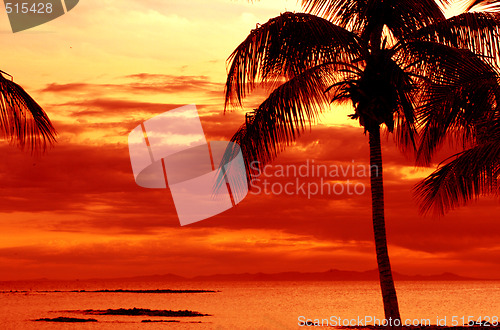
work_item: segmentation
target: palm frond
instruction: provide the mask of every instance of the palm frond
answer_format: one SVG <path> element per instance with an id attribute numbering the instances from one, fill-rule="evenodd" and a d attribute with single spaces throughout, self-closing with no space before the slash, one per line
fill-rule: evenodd
<path id="1" fill-rule="evenodd" d="M 397 1 L 393 1 L 390 11 L 389 17 L 385 23 L 397 39 L 401 40 L 413 34 L 418 30 L 445 20 L 445 17 L 443 12 L 439 5 L 433 0 L 416 1 L 410 0 L 401 0 Z"/>
<path id="2" fill-rule="evenodd" d="M 26 92 L 22 87 L 12 81 L 7 79 L 3 76 L 4 72 L 1 70 L 0 77 L 0 134 L 11 143 L 15 143 L 22 149 L 27 148 L 34 152 L 44 150 L 55 142 L 55 138 L 56 132 L 45 112 Z"/>
<path id="3" fill-rule="evenodd" d="M 373 0 L 367 0 L 369 1 L 361 0 L 346 1 L 338 0 L 301 0 L 302 6 L 305 11 L 325 18 L 345 28 L 348 28 L 352 31 L 360 33 L 367 24 L 367 19 L 366 14 L 369 13 L 369 8 L 375 5 Z"/>
<path id="4" fill-rule="evenodd" d="M 484 59 L 499 66 L 500 34 L 500 14 L 496 13 L 489 13 L 471 12 L 452 17 L 446 20 L 430 25 L 419 30 L 413 37 L 420 40 L 436 42 L 457 48 L 467 49 L 477 54 L 485 56 Z"/>
<path id="5" fill-rule="evenodd" d="M 328 107 L 333 93 L 326 93 L 327 88 L 337 82 L 339 78 L 338 70 L 343 64 L 326 64 L 308 70 L 275 89 L 263 103 L 253 112 L 248 114 L 246 121 L 235 134 L 231 140 L 240 146 L 244 158 L 249 180 L 253 177 L 263 166 L 273 160 L 284 148 L 292 143 L 303 133 L 306 128 L 317 121 L 319 114 Z M 230 158 L 231 154 L 226 156 Z"/>
<path id="6" fill-rule="evenodd" d="M 482 195 L 491 195 L 499 196 L 500 178 L 500 140 L 496 140 L 476 146 L 457 155 L 454 160 L 441 167 L 424 180 L 419 183 L 414 189 L 414 193 L 420 203 L 420 209 L 422 213 L 426 213 L 432 210 L 436 214 L 443 214 L 476 198 Z"/>
<path id="7" fill-rule="evenodd" d="M 415 110 L 417 105 L 415 97 L 418 91 L 418 85 L 409 77 L 405 74 L 402 78 L 404 79 L 404 83 L 397 86 L 398 96 L 398 104 L 399 111 L 396 111 L 394 117 L 395 125 L 394 134 L 396 145 L 404 152 L 415 152 L 417 149 L 417 141 L 419 134 L 416 126 L 417 122 L 415 114 Z"/>
<path id="8" fill-rule="evenodd" d="M 303 7 L 306 11 L 326 18 L 339 25 L 364 36 L 366 41 L 372 31 L 385 25 L 389 28 L 396 38 L 400 39 L 407 35 L 414 33 L 418 29 L 445 19 L 444 15 L 439 5 L 433 0 L 414 1 L 410 0 L 389 1 L 369 0 L 354 0 L 350 1 L 338 0 L 301 0 Z"/>
<path id="9" fill-rule="evenodd" d="M 473 141 L 475 134 L 475 123 L 484 115 L 483 112 L 491 111 L 496 103 L 493 91 L 493 80 L 488 74 L 482 74 L 470 80 L 466 79 L 460 80 L 448 85 L 438 84 L 431 84 L 425 89 L 426 95 L 422 98 L 422 102 L 426 102 L 419 107 L 419 120 L 425 123 L 422 127 L 422 134 L 424 137 L 421 142 L 418 154 L 418 158 L 424 165 L 430 162 L 432 153 L 439 148 L 447 135 L 455 135 L 454 140 L 465 147 Z"/>
<path id="10" fill-rule="evenodd" d="M 473 123 L 483 115 L 485 111 L 492 111 L 498 101 L 498 78 L 494 69 L 470 51 L 458 49 L 437 43 L 422 41 L 410 41 L 400 44 L 402 52 L 396 55 L 396 61 L 407 64 L 406 70 L 413 73 L 414 77 L 420 80 L 420 90 L 418 100 L 417 119 L 420 124 L 421 133 L 422 137 L 417 155 L 418 161 L 422 164 L 428 164 L 434 151 L 441 146 L 447 133 L 462 134 L 462 144 L 468 144 L 473 136 Z"/>
<path id="11" fill-rule="evenodd" d="M 266 23 L 257 27 L 237 48 L 228 59 L 230 63 L 225 89 L 225 105 L 241 105 L 243 99 L 249 91 L 255 88 L 256 82 L 270 82 L 272 87 L 278 86 L 280 76 L 290 79 L 310 68 L 328 62 L 346 62 L 353 61 L 361 55 L 361 49 L 356 35 L 322 18 L 309 14 L 288 12 L 270 20 Z"/>
<path id="12" fill-rule="evenodd" d="M 477 144 L 486 143 L 494 141 L 500 141 L 500 103 L 497 103 L 497 109 L 493 111 L 489 111 L 482 113 L 482 117 L 475 123 L 475 143 Z M 500 95 L 500 82 L 498 88 L 498 92 Z M 500 99 L 499 95 L 496 99 Z"/>

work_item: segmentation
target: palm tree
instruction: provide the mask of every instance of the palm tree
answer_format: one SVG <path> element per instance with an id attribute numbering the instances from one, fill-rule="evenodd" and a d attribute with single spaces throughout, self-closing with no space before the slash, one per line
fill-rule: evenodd
<path id="1" fill-rule="evenodd" d="M 0 70 L 0 133 L 6 140 L 22 149 L 26 148 L 35 153 L 44 150 L 55 142 L 55 138 L 56 132 L 48 117 L 41 107 L 31 97 L 22 87 L 12 81 L 12 76 Z M 10 76 L 10 80 L 4 77 L 4 75 Z"/>
<path id="2" fill-rule="evenodd" d="M 446 20 L 443 11 L 444 1 L 439 4 L 433 0 L 301 0 L 305 13 L 286 12 L 262 25 L 258 25 L 230 56 L 226 86 L 226 107 L 242 107 L 242 100 L 258 85 L 268 86 L 272 92 L 255 111 L 247 113 L 245 124 L 235 133 L 232 140 L 240 145 L 245 159 L 248 179 L 259 172 L 259 167 L 273 159 L 304 132 L 305 128 L 317 122 L 319 114 L 329 109 L 330 104 L 351 102 L 355 112 L 350 117 L 357 120 L 369 137 L 371 174 L 372 216 L 377 259 L 386 320 L 401 320 L 388 252 L 385 226 L 381 144 L 381 129 L 394 134 L 396 142 L 403 151 L 416 151 L 423 160 L 432 146 L 423 143 L 418 151 L 417 120 L 439 106 L 446 112 L 455 104 L 445 102 L 448 90 L 460 89 L 453 101 L 479 102 L 477 94 L 483 91 L 483 85 L 470 83 L 470 77 L 488 81 L 494 78 L 494 71 L 485 59 L 495 53 L 498 43 L 499 17 L 491 13 L 466 13 Z M 484 1 L 475 1 L 477 5 L 484 5 Z M 429 125 L 426 129 L 431 133 L 433 126 Z"/>

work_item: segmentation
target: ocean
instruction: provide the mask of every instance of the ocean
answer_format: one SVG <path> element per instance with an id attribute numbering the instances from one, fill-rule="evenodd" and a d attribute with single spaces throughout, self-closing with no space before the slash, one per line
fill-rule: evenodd
<path id="1" fill-rule="evenodd" d="M 364 321 L 383 319 L 383 306 L 378 283 L 373 281 L 353 282 L 349 281 L 335 282 L 324 281 L 320 282 L 194 282 L 190 281 L 168 282 L 69 281 L 65 282 L 38 281 L 34 282 L 0 282 L 0 329 L 162 329 L 166 328 L 179 329 L 299 329 L 307 321 L 325 326 L 347 325 L 364 325 Z M 401 281 L 396 283 L 403 321 L 447 325 L 461 325 L 469 320 L 497 320 L 500 315 L 500 281 L 455 281 L 451 282 L 435 281 Z M 86 310 L 130 309 L 135 308 L 157 310 L 189 310 L 211 316 L 172 317 L 139 315 L 90 315 L 82 312 Z M 186 293 L 100 292 L 90 292 L 103 289 L 144 290 L 168 289 L 181 290 L 213 290 L 217 292 Z M 53 318 L 66 317 L 97 320 L 97 322 L 79 323 L 62 323 L 33 321 L 42 318 Z M 176 322 L 142 322 L 143 320 Z M 70 292 L 74 290 L 85 292 Z"/>

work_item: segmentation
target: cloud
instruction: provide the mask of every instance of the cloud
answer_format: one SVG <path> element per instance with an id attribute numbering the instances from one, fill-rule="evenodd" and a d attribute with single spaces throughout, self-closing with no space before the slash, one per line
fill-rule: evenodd
<path id="1" fill-rule="evenodd" d="M 18 269 L 24 272 L 35 269 L 39 271 L 38 277 L 43 276 L 55 278 L 96 277 L 121 277 L 125 274 L 150 274 L 173 273 L 189 276 L 214 273 L 272 271 L 295 270 L 299 267 L 307 267 L 308 271 L 324 271 L 326 256 L 330 259 L 329 265 L 340 265 L 351 259 L 366 265 L 366 261 L 372 264 L 373 256 L 367 257 L 366 252 L 371 247 L 356 243 L 346 244 L 342 242 L 324 242 L 305 235 L 291 235 L 279 231 L 257 230 L 245 230 L 231 231 L 196 229 L 166 230 L 154 238 L 114 239 L 103 242 L 96 240 L 95 242 L 45 245 L 27 245 L 0 249 L 0 265 L 16 263 Z M 12 275 L 7 273 L 2 276 Z"/>
<path id="2" fill-rule="evenodd" d="M 74 92 L 86 91 L 91 85 L 86 83 L 73 83 L 63 84 L 51 83 L 41 90 L 41 92 L 59 93 Z"/>
<path id="3" fill-rule="evenodd" d="M 67 83 L 68 84 L 51 83 L 46 85 L 40 92 L 64 94 L 86 93 L 88 94 L 97 92 L 101 94 L 113 92 L 113 93 L 154 94 L 188 93 L 193 92 L 214 94 L 222 96 L 223 86 L 221 83 L 213 82 L 206 76 L 193 76 L 143 73 L 138 73 L 120 78 L 128 80 L 117 84 Z"/>
<path id="4" fill-rule="evenodd" d="M 85 145 L 63 142 L 40 159 L 31 160 L 29 156 L 7 146 L 0 148 L 7 160 L 0 164 L 0 172 L 4 173 L 0 199 L 0 209 L 7 213 L 23 211 L 32 212 L 50 212 L 67 215 L 67 220 L 58 219 L 47 223 L 47 230 L 83 230 L 91 233 L 150 234 L 161 228 L 177 228 L 178 222 L 172 200 L 168 190 L 151 190 L 138 187 L 133 179 L 126 143 Z M 370 206 L 369 179 L 365 177 L 350 178 L 366 186 L 365 195 L 314 195 L 309 198 L 301 192 L 291 195 L 251 194 L 237 207 L 213 218 L 194 225 L 195 228 L 221 228 L 229 230 L 250 229 L 280 230 L 294 235 L 307 234 L 322 240 L 371 241 L 372 235 Z M 486 215 L 498 205 L 488 203 L 462 210 L 443 220 L 426 219 L 419 216 L 411 192 L 412 187 L 420 179 L 405 175 L 407 160 L 397 153 L 391 151 L 389 157 L 394 157 L 386 168 L 385 177 L 387 225 L 391 244 L 416 251 L 435 252 L 446 252 L 474 247 L 486 247 L 498 238 L 493 229 L 483 232 L 484 228 L 497 229 L 497 222 Z M 368 167 L 368 151 L 366 138 L 358 129 L 346 127 L 320 128 L 288 149 L 271 165 L 275 168 L 290 166 L 303 166 L 308 162 L 314 161 L 317 165 L 350 166 L 354 164 Z M 226 134 L 222 128 L 225 116 L 210 115 L 205 118 L 206 130 L 215 136 Z M 270 185 L 282 186 L 297 179 L 293 177 L 268 177 Z M 473 215 L 469 212 L 484 214 L 482 226 L 472 226 L 469 219 Z M 320 177 L 299 178 L 302 184 L 319 184 Z M 331 143 L 312 143 L 325 140 L 328 136 L 335 136 Z M 238 119 L 230 117 L 229 123 L 237 125 Z M 334 178 L 345 183 L 347 177 Z M 483 239 L 464 239 L 472 235 Z M 397 165 L 396 156 L 401 163 Z M 126 140 L 126 134 L 120 138 Z"/>

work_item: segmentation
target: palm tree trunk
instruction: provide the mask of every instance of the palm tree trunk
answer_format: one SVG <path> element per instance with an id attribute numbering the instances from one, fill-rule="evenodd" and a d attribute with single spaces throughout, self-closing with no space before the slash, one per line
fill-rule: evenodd
<path id="1" fill-rule="evenodd" d="M 382 168 L 382 160 L 380 134 L 380 126 L 374 128 L 369 130 L 370 159 L 371 177 L 372 211 L 374 235 L 381 290 L 382 292 L 385 316 L 386 320 L 392 320 L 393 325 L 395 320 L 400 320 L 400 316 L 396 292 L 392 275 L 391 267 L 388 252 L 385 223 L 384 208 L 384 196 Z"/>

